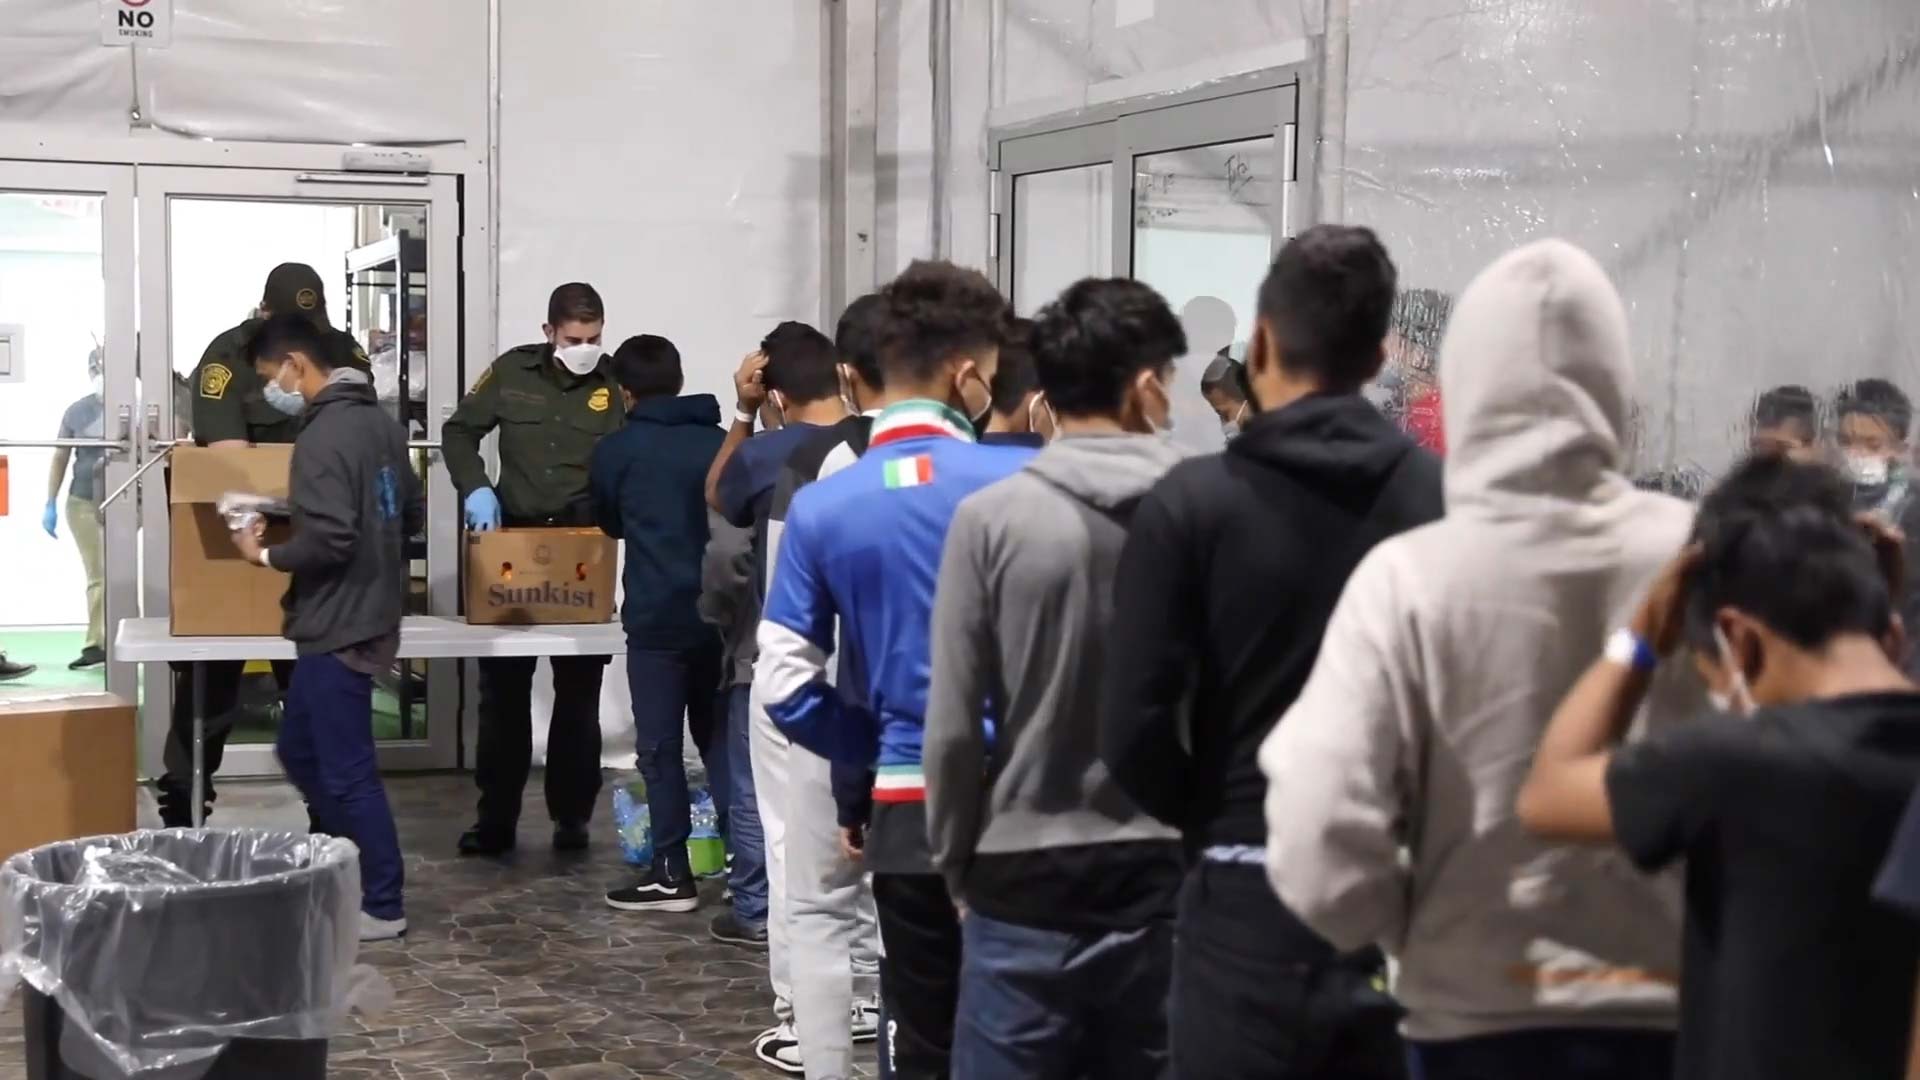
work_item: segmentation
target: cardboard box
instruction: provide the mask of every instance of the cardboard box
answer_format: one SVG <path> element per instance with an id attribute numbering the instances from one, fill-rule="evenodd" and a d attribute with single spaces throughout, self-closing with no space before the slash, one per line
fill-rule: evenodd
<path id="1" fill-rule="evenodd" d="M 223 493 L 242 492 L 283 498 L 287 496 L 292 446 L 286 444 L 239 448 L 182 447 L 173 453 L 169 483 L 171 632 L 177 636 L 280 636 L 284 622 L 280 602 L 288 583 L 286 575 L 247 562 L 232 545 L 227 524 L 214 505 Z M 266 541 L 269 546 L 287 540 L 290 526 L 284 522 L 270 523 Z"/>
<path id="2" fill-rule="evenodd" d="M 467 557 L 466 613 L 469 624 L 593 624 L 609 622 L 616 608 L 615 584 L 616 542 L 597 529 L 557 528 L 522 528 L 470 534 Z"/>
<path id="3" fill-rule="evenodd" d="M 136 723 L 133 703 L 106 693 L 64 694 L 45 691 L 21 691 L 12 696 L 0 696 L 0 745 L 6 748 L 6 780 L 0 783 L 0 859 L 42 844 L 88 836 L 130 832 L 136 827 Z"/>

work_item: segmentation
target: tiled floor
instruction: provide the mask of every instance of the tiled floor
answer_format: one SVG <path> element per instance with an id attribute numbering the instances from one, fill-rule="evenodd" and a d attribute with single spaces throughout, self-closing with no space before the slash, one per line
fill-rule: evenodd
<path id="1" fill-rule="evenodd" d="M 344 1080 L 376 1077 L 494 1080 L 592 1080 L 639 1077 L 696 1080 L 780 1076 L 750 1057 L 750 1040 L 772 1022 L 764 952 L 714 944 L 705 925 L 719 910 L 720 883 L 706 883 L 704 909 L 694 914 L 638 915 L 615 912 L 603 905 L 602 893 L 625 876 L 605 820 L 589 855 L 557 856 L 548 849 L 544 811 L 530 799 L 516 856 L 501 860 L 459 860 L 451 850 L 471 811 L 471 781 L 462 775 L 389 779 L 407 860 L 410 933 L 404 943 L 368 947 L 361 959 L 383 971 L 397 992 L 395 1008 L 380 1017 L 355 1017 L 334 1044 L 330 1075 Z M 214 823 L 304 827 L 304 812 L 285 787 L 227 785 Z M 0 1013 L 0 1080 L 25 1076 L 18 1013 Z"/>

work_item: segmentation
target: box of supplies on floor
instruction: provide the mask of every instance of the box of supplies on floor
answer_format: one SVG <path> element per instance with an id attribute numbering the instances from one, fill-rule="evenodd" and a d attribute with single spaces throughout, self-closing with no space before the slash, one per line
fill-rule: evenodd
<path id="1" fill-rule="evenodd" d="M 5 747 L 6 779 L 0 783 L 0 860 L 38 845 L 90 835 L 129 831 L 136 825 L 136 731 L 134 706 L 124 698 L 104 693 L 66 693 L 22 690 L 0 694 L 0 747 Z"/>
<path id="2" fill-rule="evenodd" d="M 31 849 L 0 863 L 0 1002 L 22 983 L 29 1072 L 49 1080 L 194 1077 L 203 1080 L 324 1080 L 328 1043 L 348 1006 L 379 1007 L 392 993 L 382 978 L 353 966 L 359 949 L 360 897 L 357 847 L 344 839 L 277 831 L 179 829 L 72 840 Z"/>
<path id="3" fill-rule="evenodd" d="M 279 636 L 282 628 L 281 598 L 287 586 L 287 576 L 247 561 L 232 544 L 228 523 L 216 505 L 225 494 L 238 493 L 282 499 L 287 497 L 292 445 L 264 445 L 241 448 L 183 447 L 173 452 L 169 484 L 171 632 L 177 636 Z M 266 545 L 284 542 L 288 536 L 288 523 L 269 518 Z"/>
<path id="4" fill-rule="evenodd" d="M 597 529 L 565 528 L 518 528 L 469 534 L 465 615 L 470 624 L 593 624 L 609 622 L 615 611 L 616 542 Z"/>

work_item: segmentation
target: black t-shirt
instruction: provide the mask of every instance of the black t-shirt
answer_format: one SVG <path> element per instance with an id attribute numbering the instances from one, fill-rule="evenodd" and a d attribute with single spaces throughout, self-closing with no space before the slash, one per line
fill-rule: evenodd
<path id="1" fill-rule="evenodd" d="M 1898 1077 L 1903 1074 L 1914 993 L 1920 926 L 1871 899 L 1874 879 L 1920 772 L 1920 694 L 1874 694 L 1762 710 L 1749 721 L 1717 715 L 1629 746 L 1614 756 L 1606 778 L 1616 834 L 1632 860 L 1649 872 L 1684 858 L 1687 881 L 1677 1076 L 1685 1080 L 1741 1080 Z"/>

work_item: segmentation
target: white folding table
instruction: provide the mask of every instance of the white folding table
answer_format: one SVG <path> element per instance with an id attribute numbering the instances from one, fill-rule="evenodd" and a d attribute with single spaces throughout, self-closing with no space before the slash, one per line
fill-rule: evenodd
<path id="1" fill-rule="evenodd" d="M 408 616 L 402 619 L 398 656 L 404 659 L 442 659 L 619 655 L 625 652 L 624 632 L 619 623 L 535 626 L 473 625 L 453 616 Z M 168 619 L 150 617 L 122 619 L 114 643 L 114 660 L 139 663 L 194 662 L 191 679 L 192 757 L 191 814 L 195 828 L 204 822 L 204 705 L 205 673 L 198 662 L 232 660 L 292 660 L 296 655 L 293 643 L 285 638 L 264 636 L 175 637 Z"/>

